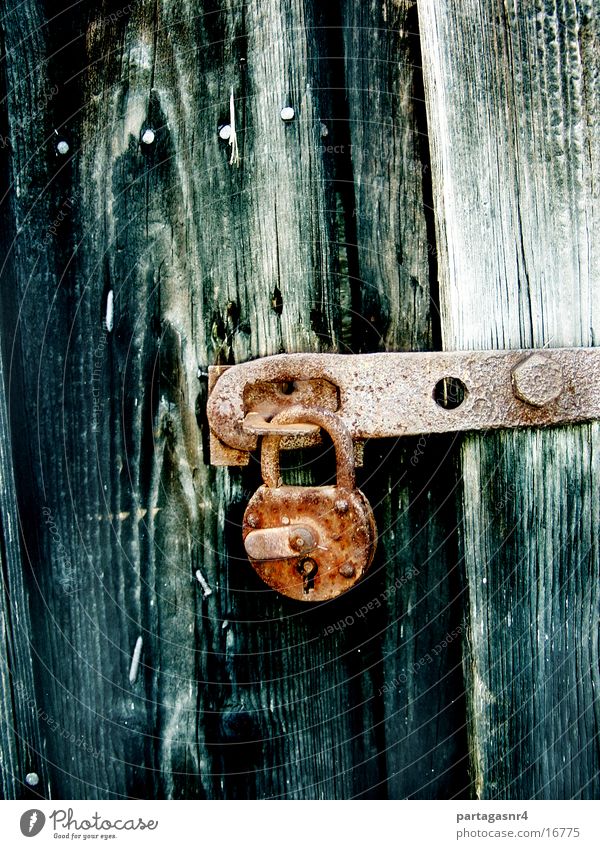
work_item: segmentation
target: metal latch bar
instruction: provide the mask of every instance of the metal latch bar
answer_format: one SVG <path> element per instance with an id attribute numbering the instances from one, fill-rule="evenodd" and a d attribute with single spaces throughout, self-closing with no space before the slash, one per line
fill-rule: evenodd
<path id="1" fill-rule="evenodd" d="M 244 465 L 257 444 L 261 418 L 266 422 L 285 406 L 326 395 L 329 409 L 334 409 L 355 440 L 474 430 L 525 427 L 542 427 L 600 418 L 600 348 L 566 348 L 537 350 L 446 352 L 411 352 L 350 355 L 328 354 L 281 354 L 229 367 L 209 367 L 208 421 L 211 432 L 211 463 L 218 465 Z M 270 391 L 268 414 L 260 407 L 261 386 L 286 385 L 285 397 L 280 392 L 278 404 Z M 444 403 L 444 386 L 458 387 L 459 392 L 450 405 Z M 247 415 L 254 426 L 244 429 Z"/>

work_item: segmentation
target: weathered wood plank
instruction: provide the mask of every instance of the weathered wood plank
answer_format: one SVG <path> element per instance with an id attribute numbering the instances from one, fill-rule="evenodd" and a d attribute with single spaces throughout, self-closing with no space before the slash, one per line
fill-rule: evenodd
<path id="1" fill-rule="evenodd" d="M 49 77 L 47 57 L 52 52 L 47 42 L 43 14 L 38 4 L 8 5 L 2 18 L 4 139 L 2 169 L 3 201 L 2 326 L 4 363 L 6 368 L 20 528 L 23 535 L 23 560 L 13 547 L 6 558 L 15 593 L 11 600 L 11 632 L 20 654 L 12 672 L 15 687 L 22 681 L 21 697 L 26 705 L 19 780 L 33 748 L 35 764 L 30 768 L 41 777 L 35 792 L 47 797 L 69 772 L 72 752 L 94 754 L 94 732 L 91 725 L 83 731 L 79 717 L 61 709 L 66 687 L 59 673 L 64 654 L 75 653 L 73 645 L 63 652 L 65 614 L 75 606 L 73 590 L 77 579 L 72 551 L 78 549 L 77 527 L 70 526 L 45 488 L 39 454 L 40 448 L 50 462 L 60 468 L 58 414 L 62 383 L 61 358 L 68 324 L 52 324 L 49 336 L 43 340 L 54 297 L 64 298 L 64 292 L 55 291 L 64 258 L 52 233 L 60 209 L 68 197 L 57 157 L 47 107 L 56 94 Z M 31 647 L 23 642 L 28 620 L 23 592 L 18 585 L 27 580 L 31 610 Z M 30 295 L 24 315 L 27 331 L 19 335 L 19 308 L 25 301 L 25 292 Z M 40 361 L 47 365 L 39 374 L 41 385 L 33 376 Z M 47 651 L 51 640 L 57 650 L 53 663 Z M 80 689 L 71 687 L 68 698 L 79 700 Z M 59 487 L 66 498 L 68 481 L 63 477 Z M 34 721 L 38 712 L 43 722 L 39 731 Z M 69 442 L 77 446 L 79 427 Z M 66 756 L 53 761 L 57 748 Z"/>
<path id="2" fill-rule="evenodd" d="M 377 511 L 380 534 L 379 555 L 368 583 L 370 601 L 383 603 L 366 614 L 370 648 L 381 640 L 382 664 L 376 699 L 383 699 L 385 793 L 391 798 L 444 798 L 468 784 L 460 644 L 462 608 L 456 564 L 455 511 L 456 460 L 452 439 L 422 439 L 368 446 L 366 457 L 366 486 Z M 369 350 L 429 350 L 438 342 L 439 330 L 435 286 L 435 236 L 430 206 L 431 192 L 416 2 L 345 3 L 346 94 L 348 105 L 355 201 L 356 261 L 356 308 L 355 333 L 360 347 Z"/>
<path id="3" fill-rule="evenodd" d="M 205 7 L 171 3 L 89 7 L 85 15 L 43 21 L 41 6 L 32 0 L 4 20 L 9 153 L 6 165 L 15 217 L 16 246 L 10 255 L 5 326 L 15 328 L 20 354 L 11 388 L 20 506 L 35 518 L 23 527 L 36 576 L 31 588 L 35 612 L 40 691 L 82 747 L 62 735 L 45 735 L 50 783 L 41 793 L 76 798 L 133 796 L 202 797 L 344 797 L 382 794 L 385 743 L 379 703 L 381 647 L 361 648 L 369 633 L 363 628 L 325 630 L 370 599 L 370 587 L 332 607 L 306 612 L 262 590 L 240 550 L 239 522 L 246 499 L 258 482 L 256 465 L 243 472 L 211 469 L 202 448 L 203 373 L 208 362 L 232 362 L 283 350 L 343 349 L 352 336 L 347 314 L 352 301 L 347 252 L 338 182 L 344 171 L 322 149 L 322 117 L 339 115 L 328 57 L 337 55 L 311 4 Z M 229 118 L 233 87 L 240 164 L 230 164 L 230 150 L 216 132 Z M 56 529 L 52 536 L 36 514 L 41 504 L 51 511 Z M 144 642 L 137 676 L 130 667 L 138 638 Z M 297 110 L 289 125 L 279 115 L 285 104 Z M 56 153 L 57 138 L 69 143 L 68 155 Z M 149 127 L 155 135 L 150 145 L 140 141 Z M 196 571 L 213 591 L 206 597 Z M 38 123 L 27 120 L 44 104 Z"/>
<path id="4" fill-rule="evenodd" d="M 346 57 L 345 82 L 351 148 L 357 258 L 359 278 L 355 281 L 358 315 L 356 334 L 362 346 L 377 350 L 427 350 L 434 345 L 436 306 L 430 287 L 430 264 L 435 255 L 434 234 L 427 207 L 430 197 L 430 180 L 425 118 L 422 99 L 421 65 L 416 0 L 387 0 L 383 3 L 356 3 L 349 0 L 344 5 L 344 36 Z"/>
<path id="5" fill-rule="evenodd" d="M 600 218 L 598 214 L 600 89 L 597 68 L 600 26 L 597 4 L 585 0 L 510 6 L 495 0 L 472 0 L 468 2 L 419 0 L 439 251 L 443 342 L 447 349 L 596 344 L 600 317 Z M 545 432 L 468 437 L 462 450 L 464 541 L 469 613 L 469 651 L 465 656 L 469 695 L 472 765 L 477 796 L 488 798 L 590 798 L 600 793 L 598 730 L 598 625 L 599 433 L 596 425 Z"/>
<path id="6" fill-rule="evenodd" d="M 209 469 L 201 440 L 205 366 L 281 351 L 426 348 L 436 343 L 429 276 L 437 251 L 428 219 L 427 155 L 417 139 L 427 130 L 418 108 L 418 54 L 414 3 L 343 4 L 342 11 L 300 3 L 196 8 L 165 3 L 89 9 L 88 18 L 45 21 L 34 1 L 4 21 L 10 158 L 5 160 L 16 224 L 2 295 L 6 329 L 18 324 L 20 353 L 11 378 L 19 500 L 36 577 L 30 579 L 39 661 L 38 693 L 60 719 L 66 735 L 45 731 L 51 787 L 44 776 L 40 792 L 66 796 L 275 797 L 438 796 L 468 793 L 459 656 L 462 594 L 451 505 L 455 481 L 451 441 L 370 447 L 361 481 L 377 505 L 383 542 L 372 575 L 354 594 L 317 610 L 302 610 L 264 591 L 245 562 L 239 539 L 240 512 L 258 480 L 256 464 L 244 472 Z M 585 6 L 539 9 L 541 27 L 476 3 L 465 21 L 451 4 L 435 9 L 423 3 L 429 107 L 432 120 L 445 344 L 451 347 L 592 343 L 597 301 L 590 282 L 597 271 L 591 201 L 597 182 L 597 80 L 589 70 L 598 35 Z M 577 433 L 470 440 L 463 454 L 466 554 L 472 652 L 468 665 L 476 789 L 482 795 L 592 795 L 597 782 L 595 627 L 597 576 L 597 475 L 583 427 Z M 216 129 L 228 120 L 233 87 L 240 158 L 238 168 Z M 550 569 L 549 536 L 530 543 L 537 520 L 554 527 L 558 556 Z M 554 652 L 529 644 L 532 616 L 554 643 Z M 137 679 L 129 681 L 132 650 L 141 635 L 144 649 Z M 578 752 L 564 752 L 574 721 L 582 734 Z M 574 616 L 555 628 L 562 606 L 575 598 Z M 497 632 L 508 618 L 522 630 L 516 639 Z M 551 108 L 560 89 L 570 123 Z M 499 464 L 489 504 L 478 499 Z M 480 77 L 478 44 L 484 44 L 489 69 Z M 499 570 L 505 562 L 520 564 L 504 583 Z M 533 71 L 523 72 L 529 52 L 542 55 Z M 279 111 L 291 103 L 296 116 L 285 125 Z M 58 137 L 69 141 L 69 157 L 55 152 Z M 45 526 L 39 505 L 52 513 L 55 531 Z M 542 727 L 552 751 L 540 755 Z M 357 615 L 374 598 L 384 607 Z M 205 598 L 196 570 L 213 590 Z M 481 634 L 500 649 L 490 656 Z M 469 202 L 474 185 L 484 205 Z M 332 474 L 322 459 L 315 474 Z M 150 126 L 155 140 L 139 142 Z"/>
<path id="7" fill-rule="evenodd" d="M 38 784 L 46 785 L 47 774 L 39 727 L 39 717 L 54 730 L 55 718 L 36 702 L 31 650 L 32 632 L 28 603 L 23 577 L 23 562 L 19 538 L 19 517 L 14 484 L 3 367 L 0 360 L 0 564 L 2 578 L 2 589 L 0 593 L 0 798 L 7 799 L 36 797 Z"/>
<path id="8" fill-rule="evenodd" d="M 182 195 L 194 200 L 182 216 L 190 222 L 190 237 L 179 254 L 186 269 L 165 268 L 171 282 L 161 291 L 161 311 L 181 341 L 172 357 L 165 351 L 165 363 L 179 363 L 170 410 L 170 458 L 156 460 L 164 498 L 168 503 L 180 490 L 179 509 L 159 512 L 152 546 L 159 552 L 169 547 L 169 539 L 180 537 L 183 504 L 190 519 L 182 544 L 181 581 L 189 580 L 189 556 L 214 590 L 196 617 L 195 675 L 183 668 L 179 678 L 191 685 L 184 698 L 174 692 L 172 673 L 158 679 L 157 698 L 180 744 L 161 756 L 161 769 L 166 776 L 191 770 L 182 750 L 181 714 L 196 723 L 202 744 L 199 766 L 206 795 L 225 798 L 346 796 L 373 783 L 373 766 L 356 774 L 356 736 L 364 734 L 365 747 L 375 750 L 368 710 L 349 710 L 359 672 L 340 635 L 324 641 L 322 618 L 309 616 L 264 590 L 243 558 L 239 533 L 241 510 L 257 481 L 255 467 L 243 472 L 211 469 L 189 452 L 196 436 L 194 412 L 198 364 L 235 361 L 284 350 L 314 350 L 338 347 L 340 291 L 345 284 L 335 279 L 337 251 L 332 229 L 333 196 L 320 149 L 320 117 L 328 84 L 316 61 L 319 52 L 311 30 L 311 6 L 255 3 L 210 20 L 207 44 L 223 43 L 216 58 L 200 49 L 196 72 L 203 85 L 195 94 L 196 108 L 188 115 L 169 114 L 167 93 L 183 86 L 175 71 L 184 65 L 190 47 L 183 38 L 167 47 L 176 56 L 157 64 L 154 85 L 165 111 L 164 124 L 194 132 L 194 156 L 182 170 L 192 186 Z M 217 137 L 217 126 L 227 120 L 231 85 L 236 99 L 240 168 L 229 164 L 229 152 Z M 182 635 L 168 655 L 170 670 L 181 668 L 187 636 Z M 172 556 L 156 558 L 165 585 L 174 581 Z M 179 787 L 166 785 L 169 795 L 189 794 L 190 775 L 181 775 Z M 173 605 L 173 616 L 159 633 L 176 634 L 178 605 Z M 285 125 L 279 114 L 286 104 L 296 109 L 293 121 Z M 193 488 L 185 488 L 180 478 L 188 466 L 194 469 Z M 181 179 L 174 172 L 160 189 L 162 195 Z M 173 142 L 176 159 L 187 147 L 181 138 Z M 168 365 L 161 369 L 161 387 L 171 374 Z M 197 10 L 190 6 L 189 33 Z"/>

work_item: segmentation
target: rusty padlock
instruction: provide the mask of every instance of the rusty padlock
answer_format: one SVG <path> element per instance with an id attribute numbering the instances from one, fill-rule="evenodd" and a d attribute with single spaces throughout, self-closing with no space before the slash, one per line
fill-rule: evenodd
<path id="1" fill-rule="evenodd" d="M 298 423 L 316 424 L 331 436 L 336 451 L 337 485 L 307 487 L 283 485 L 280 477 L 279 444 L 282 437 L 273 435 L 264 436 L 262 442 L 261 466 L 264 483 L 251 498 L 243 518 L 243 538 L 247 555 L 256 572 L 271 588 L 298 601 L 313 602 L 331 599 L 351 588 L 365 574 L 373 559 L 377 538 L 376 524 L 370 504 L 362 492 L 356 488 L 353 443 L 349 432 L 336 414 L 323 409 L 294 406 L 276 415 L 271 423 L 289 424 Z"/>

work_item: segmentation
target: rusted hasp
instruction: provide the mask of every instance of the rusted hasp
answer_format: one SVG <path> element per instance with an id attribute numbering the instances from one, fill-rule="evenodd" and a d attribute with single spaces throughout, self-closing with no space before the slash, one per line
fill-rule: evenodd
<path id="1" fill-rule="evenodd" d="M 269 419 L 287 406 L 299 403 L 311 406 L 309 399 L 336 412 L 355 440 L 435 433 L 521 427 L 539 427 L 600 418 L 600 347 L 506 351 L 389 353 L 354 355 L 320 354 L 282 354 L 226 368 L 213 366 L 209 370 L 208 420 L 211 432 L 211 462 L 216 465 L 246 465 L 260 434 L 269 432 Z M 261 386 L 269 388 L 269 404 L 261 404 Z"/>

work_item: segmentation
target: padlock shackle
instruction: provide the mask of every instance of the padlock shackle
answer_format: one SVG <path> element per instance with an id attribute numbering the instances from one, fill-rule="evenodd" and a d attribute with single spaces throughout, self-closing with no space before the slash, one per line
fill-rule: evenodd
<path id="1" fill-rule="evenodd" d="M 336 452 L 337 478 L 337 485 L 351 490 L 355 490 L 355 475 L 354 452 L 352 436 L 339 416 L 333 412 L 317 407 L 304 407 L 297 405 L 282 411 L 272 418 L 272 424 L 286 424 L 305 423 L 317 425 L 330 435 Z M 281 478 L 279 452 L 282 435 L 269 435 L 262 438 L 261 467 L 264 483 L 269 487 L 274 488 L 278 486 Z"/>

